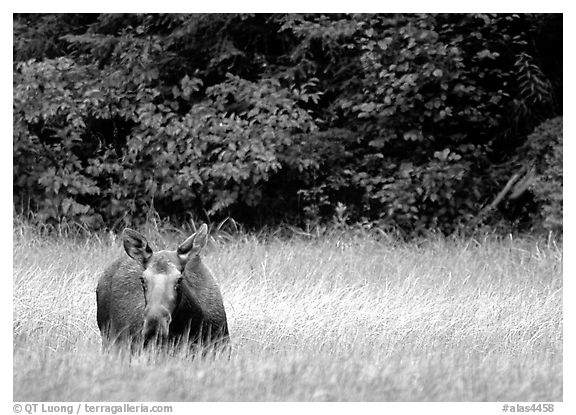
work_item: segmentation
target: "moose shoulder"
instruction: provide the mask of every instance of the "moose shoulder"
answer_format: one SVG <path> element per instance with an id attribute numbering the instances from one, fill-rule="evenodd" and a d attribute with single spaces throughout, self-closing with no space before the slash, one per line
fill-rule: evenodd
<path id="1" fill-rule="evenodd" d="M 214 278 L 208 269 L 202 262 L 200 254 L 207 241 L 207 227 L 204 223 L 199 230 L 179 245 L 174 251 L 164 250 L 154 252 L 145 237 L 134 230 L 126 229 L 123 234 L 123 243 L 127 256 L 112 263 L 104 272 L 99 280 L 96 292 L 97 302 L 97 322 L 105 344 L 127 341 L 134 345 L 141 341 L 145 346 L 151 342 L 188 342 L 192 344 L 223 344 L 228 342 L 228 331 L 226 315 L 220 291 Z"/>

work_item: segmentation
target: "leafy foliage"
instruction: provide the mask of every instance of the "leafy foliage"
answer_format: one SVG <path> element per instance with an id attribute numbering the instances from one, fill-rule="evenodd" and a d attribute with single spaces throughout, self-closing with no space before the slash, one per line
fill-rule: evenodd
<path id="1" fill-rule="evenodd" d="M 449 233 L 467 225 L 510 175 L 535 125 L 560 113 L 561 66 L 541 44 L 558 40 L 541 28 L 557 27 L 557 15 L 427 15 L 270 15 L 102 14 L 98 15 L 14 15 L 14 193 L 21 210 L 34 210 L 41 221 L 76 220 L 93 227 L 112 226 L 119 221 L 142 220 L 150 209 L 177 220 L 199 215 L 214 219 L 230 215 L 247 224 L 260 225 L 273 222 L 320 223 L 346 210 L 345 221 L 401 229 L 412 235 L 435 227 Z M 547 206 L 537 195 L 536 210 Z M 522 214 L 537 218 L 537 212 L 527 211 Z"/>
<path id="2" fill-rule="evenodd" d="M 526 159 L 530 161 L 537 175 L 537 179 L 531 184 L 530 189 L 539 205 L 539 221 L 544 229 L 561 233 L 563 221 L 563 150 L 563 127 L 562 116 L 549 120 L 538 126 L 533 133 L 528 136 L 526 144 Z"/>

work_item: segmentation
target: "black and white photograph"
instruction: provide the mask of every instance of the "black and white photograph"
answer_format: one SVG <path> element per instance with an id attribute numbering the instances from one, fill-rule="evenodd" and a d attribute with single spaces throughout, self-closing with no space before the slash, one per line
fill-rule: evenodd
<path id="1" fill-rule="evenodd" d="M 488 413 L 562 413 L 563 394 L 563 13 L 248 13 L 13 13 L 12 298 L 13 401 L 5 413 L 193 413 L 184 402 L 273 402 L 490 403 Z"/>

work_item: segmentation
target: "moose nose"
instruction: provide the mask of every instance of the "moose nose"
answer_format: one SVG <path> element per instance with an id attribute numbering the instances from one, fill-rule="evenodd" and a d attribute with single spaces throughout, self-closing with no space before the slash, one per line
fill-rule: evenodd
<path id="1" fill-rule="evenodd" d="M 161 308 L 156 310 L 151 310 L 147 315 L 143 324 L 142 333 L 145 339 L 149 339 L 153 337 L 158 336 L 158 338 L 164 338 L 168 336 L 169 326 L 171 322 L 171 316 L 168 310 Z"/>

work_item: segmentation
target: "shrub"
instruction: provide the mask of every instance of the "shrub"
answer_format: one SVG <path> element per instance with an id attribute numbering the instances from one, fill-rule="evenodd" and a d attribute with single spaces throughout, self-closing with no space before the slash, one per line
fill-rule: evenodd
<path id="1" fill-rule="evenodd" d="M 560 49 L 540 50 L 561 35 L 557 15 L 427 14 L 235 15 L 148 14 L 64 16 L 15 14 L 14 75 L 14 198 L 17 209 L 34 211 L 41 222 L 78 221 L 91 227 L 114 226 L 121 221 L 144 220 L 148 211 L 179 221 L 198 216 L 215 221 L 229 215 L 248 224 L 330 222 L 338 209 L 347 211 L 345 221 L 401 229 L 410 235 L 436 228 L 448 233 L 467 226 L 512 176 L 526 137 L 540 121 L 561 113 L 561 60 L 553 59 Z M 533 192 L 536 204 L 543 209 L 547 228 L 558 222 L 558 185 L 561 181 L 561 144 L 553 150 L 531 146 L 527 160 L 546 153 L 538 168 L 540 184 Z M 528 142 L 544 143 L 545 139 L 531 137 Z M 532 211 L 526 208 L 518 216 L 529 216 Z"/>
<path id="2" fill-rule="evenodd" d="M 541 123 L 527 139 L 527 152 L 526 156 L 535 169 L 536 179 L 529 188 L 539 206 L 538 215 L 538 222 L 542 228 L 562 234 L 563 218 L 563 146 L 562 142 L 563 132 L 563 124 L 562 117 L 557 117 Z"/>

